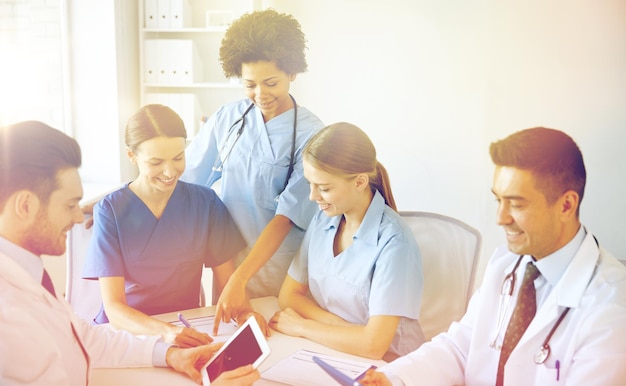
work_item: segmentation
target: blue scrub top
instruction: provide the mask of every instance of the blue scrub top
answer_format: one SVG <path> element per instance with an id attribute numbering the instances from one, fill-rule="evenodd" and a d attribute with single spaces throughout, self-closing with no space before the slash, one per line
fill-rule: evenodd
<path id="1" fill-rule="evenodd" d="M 179 181 L 160 219 L 155 218 L 147 206 L 126 186 L 104 197 L 94 206 L 94 229 L 83 272 L 83 279 L 96 279 L 101 277 L 124 276 L 125 288 L 128 305 L 149 315 L 198 307 L 203 266 L 212 267 L 220 265 L 246 247 L 245 242 L 225 206 L 212 189 Z M 95 319 L 96 324 L 109 322 L 103 308 Z"/>
<path id="2" fill-rule="evenodd" d="M 253 107 L 245 118 L 245 125 L 241 135 L 235 143 L 236 133 L 241 124 L 234 125 L 229 138 L 229 130 L 235 121 L 239 119 L 252 102 L 247 98 L 222 107 L 209 119 L 186 149 L 187 168 L 181 179 L 211 187 L 214 182 L 221 179 L 221 197 L 242 233 L 248 245 L 252 247 L 267 224 L 278 214 L 286 216 L 295 224 L 277 252 L 248 283 L 249 296 L 277 296 L 293 256 L 299 247 L 306 229 L 316 209 L 316 205 L 308 200 L 309 186 L 303 176 L 302 150 L 309 138 L 325 125 L 306 108 L 298 106 L 297 113 L 295 157 L 294 169 L 287 186 L 283 191 L 290 161 L 294 115 L 293 108 L 264 123 L 260 109 Z M 222 172 L 212 170 L 224 161 Z M 227 157 L 233 143 L 232 151 Z"/>
<path id="3" fill-rule="evenodd" d="M 383 196 L 376 192 L 351 245 L 338 255 L 334 256 L 333 247 L 336 234 L 342 216 L 327 217 L 321 210 L 313 218 L 299 251 L 290 266 L 288 274 L 299 283 L 307 284 L 314 299 L 322 308 L 354 324 L 366 325 L 370 316 L 381 315 L 401 316 L 401 320 L 389 351 L 398 355 L 404 355 L 416 349 L 425 340 L 418 320 L 423 286 L 422 264 L 419 249 L 411 230 L 396 212 L 385 204 Z"/>

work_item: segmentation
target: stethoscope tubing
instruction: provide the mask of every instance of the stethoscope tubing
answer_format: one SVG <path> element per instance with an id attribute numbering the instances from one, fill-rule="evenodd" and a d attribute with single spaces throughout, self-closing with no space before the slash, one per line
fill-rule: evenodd
<path id="1" fill-rule="evenodd" d="M 245 125 L 245 118 L 247 115 L 256 104 L 251 103 L 246 109 L 239 119 L 234 121 L 230 127 L 227 135 L 218 153 L 208 180 L 212 180 L 216 172 L 222 172 L 224 164 L 228 159 L 243 132 Z M 298 108 L 295 98 L 289 93 L 294 109 L 294 115 L 292 135 L 292 143 L 290 155 L 290 161 L 288 170 L 282 191 L 286 188 L 294 169 L 295 159 L 295 150 L 297 131 L 297 124 Z M 233 133 L 236 133 L 236 136 L 226 155 L 223 158 L 222 155 Z M 241 122 L 241 125 L 238 130 L 234 130 L 236 125 Z"/>
<path id="2" fill-rule="evenodd" d="M 513 268 L 505 277 L 501 287 L 500 302 L 498 312 L 498 317 L 496 329 L 496 334 L 489 346 L 495 349 L 501 349 L 501 345 L 496 344 L 501 334 L 504 323 L 504 319 L 510 309 L 516 278 L 516 272 L 522 260 L 524 255 L 520 255 L 517 260 Z M 549 343 L 553 335 L 571 308 L 567 306 L 562 312 L 558 319 L 544 340 L 538 351 L 534 356 L 533 361 L 538 365 L 543 364 L 551 354 L 551 349 Z"/>
<path id="3" fill-rule="evenodd" d="M 254 106 L 254 103 L 251 103 L 244 112 L 231 126 L 219 152 L 215 162 L 211 170 L 221 172 L 224 164 L 229 157 L 235 145 L 239 139 L 243 131 L 245 124 L 245 118 L 246 116 Z M 228 152 L 222 160 L 222 155 L 232 135 L 235 131 L 234 129 L 239 122 L 241 122 L 241 126 L 239 128 L 236 132 L 236 136 Z"/>

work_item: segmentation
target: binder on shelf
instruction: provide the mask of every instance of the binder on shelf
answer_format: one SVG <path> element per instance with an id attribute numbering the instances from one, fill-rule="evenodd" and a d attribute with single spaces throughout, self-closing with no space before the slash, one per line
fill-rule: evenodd
<path id="1" fill-rule="evenodd" d="M 185 125 L 187 132 L 187 141 L 191 141 L 200 128 L 201 116 L 201 110 L 199 100 L 195 94 L 187 93 L 183 93 L 185 94 L 181 94 L 181 117 L 185 123 Z"/>
<path id="2" fill-rule="evenodd" d="M 162 40 L 162 49 L 158 57 L 158 61 L 162 64 L 159 65 L 165 68 L 165 74 L 159 83 L 172 84 L 177 83 L 178 77 L 177 62 L 182 59 L 175 57 L 177 56 L 176 49 L 176 42 L 173 40 Z"/>
<path id="3" fill-rule="evenodd" d="M 144 61 L 143 65 L 144 69 L 144 83 L 158 83 L 158 67 L 157 63 L 158 49 L 158 44 L 156 40 L 152 39 L 145 39 L 144 42 Z"/>
<path id="4" fill-rule="evenodd" d="M 148 67 L 153 67 L 155 70 L 154 83 L 171 83 L 170 68 L 168 58 L 169 44 L 167 39 L 146 39 L 145 43 L 152 42 L 153 46 L 153 53 L 150 57 L 146 55 L 145 60 L 149 60 L 153 61 L 154 65 L 148 65 Z"/>
<path id="5" fill-rule="evenodd" d="M 170 28 L 171 24 L 170 17 L 170 0 L 157 0 L 158 19 L 157 20 L 157 28 L 166 28 L 164 29 Z"/>
<path id="6" fill-rule="evenodd" d="M 157 28 L 158 24 L 157 25 L 158 15 L 157 0 L 144 0 L 144 24 L 145 28 Z"/>
<path id="7" fill-rule="evenodd" d="M 202 66 L 200 57 L 197 48 L 192 40 L 184 39 L 170 40 L 170 50 L 169 55 L 171 67 L 172 81 L 175 83 L 186 84 L 190 84 L 201 81 L 202 77 Z"/>
<path id="8" fill-rule="evenodd" d="M 192 40 L 188 39 L 145 39 L 144 44 L 144 79 L 146 83 L 173 84 L 191 85 L 202 80 L 202 62 L 197 48 Z"/>
<path id="9" fill-rule="evenodd" d="M 191 27 L 191 8 L 188 0 L 170 0 L 170 27 L 173 29 L 179 28 L 184 28 Z"/>
<path id="10" fill-rule="evenodd" d="M 192 17 L 191 6 L 188 0 L 144 0 L 144 24 L 146 29 L 177 29 L 192 27 Z"/>

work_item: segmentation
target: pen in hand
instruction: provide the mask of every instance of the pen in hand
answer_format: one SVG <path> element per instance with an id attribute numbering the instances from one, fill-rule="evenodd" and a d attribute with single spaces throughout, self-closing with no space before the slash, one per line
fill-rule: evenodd
<path id="1" fill-rule="evenodd" d="M 195 347 L 200 345 L 204 345 L 213 342 L 213 338 L 204 332 L 201 331 L 192 326 L 190 322 L 184 318 L 184 316 L 179 311 L 178 316 L 178 320 L 188 329 L 184 329 L 181 331 L 175 331 L 175 336 L 172 342 L 179 345 L 181 347 Z"/>
<path id="2" fill-rule="evenodd" d="M 185 327 L 192 328 L 194 327 L 186 320 L 182 314 L 182 313 L 179 312 L 178 314 L 178 318 L 181 323 L 182 323 Z"/>

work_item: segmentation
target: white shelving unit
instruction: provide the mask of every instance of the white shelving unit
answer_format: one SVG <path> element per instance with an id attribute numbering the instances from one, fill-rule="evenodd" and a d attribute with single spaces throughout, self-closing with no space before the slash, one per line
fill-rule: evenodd
<path id="1" fill-rule="evenodd" d="M 261 8 L 258 0 L 139 0 L 139 24 L 140 98 L 141 104 L 158 103 L 168 105 L 180 115 L 185 122 L 189 140 L 196 133 L 205 117 L 210 116 L 219 106 L 243 97 L 242 89 L 237 79 L 230 80 L 224 77 L 219 61 L 219 46 L 229 23 L 243 14 Z"/>

